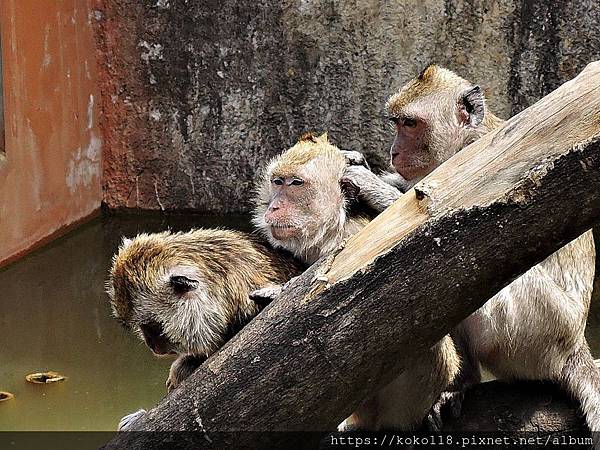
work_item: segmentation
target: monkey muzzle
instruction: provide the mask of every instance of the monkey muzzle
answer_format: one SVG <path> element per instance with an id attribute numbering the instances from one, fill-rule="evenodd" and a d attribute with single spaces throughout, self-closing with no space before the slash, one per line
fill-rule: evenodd
<path id="1" fill-rule="evenodd" d="M 284 240 L 289 239 L 294 237 L 298 234 L 299 230 L 297 227 L 285 225 L 278 225 L 272 224 L 270 227 L 271 233 L 275 239 L 280 240 Z"/>
<path id="2" fill-rule="evenodd" d="M 140 328 L 147 346 L 157 355 L 163 355 L 171 353 L 175 353 L 175 348 L 174 346 L 164 333 L 162 326 L 157 321 L 151 321 L 140 324 Z"/>

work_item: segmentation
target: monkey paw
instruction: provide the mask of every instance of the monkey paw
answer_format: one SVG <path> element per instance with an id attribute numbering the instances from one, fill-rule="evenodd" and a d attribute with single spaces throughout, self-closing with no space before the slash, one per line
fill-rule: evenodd
<path id="1" fill-rule="evenodd" d="M 344 173 L 340 182 L 344 191 L 350 190 L 351 196 L 358 196 L 359 193 L 364 190 L 371 190 L 370 187 L 382 183 L 376 175 L 370 171 L 367 167 L 359 165 L 351 165 L 346 167 Z"/>
<path id="2" fill-rule="evenodd" d="M 254 291 L 249 294 L 250 299 L 258 305 L 263 307 L 267 305 L 280 295 L 283 289 L 283 286 L 280 285 L 276 286 L 271 286 L 259 289 Z"/>
<path id="3" fill-rule="evenodd" d="M 184 355 L 178 357 L 172 364 L 170 370 L 168 379 L 166 381 L 167 392 L 169 393 L 173 390 L 193 373 L 207 358 L 193 355 Z"/>
<path id="4" fill-rule="evenodd" d="M 348 151 L 342 150 L 341 153 L 345 158 L 348 165 L 353 166 L 363 166 L 370 170 L 370 167 L 366 159 L 362 153 L 355 151 Z"/>
<path id="5" fill-rule="evenodd" d="M 441 394 L 437 402 L 432 407 L 426 419 L 426 426 L 429 431 L 438 432 L 442 431 L 443 422 L 442 417 L 443 410 L 449 410 L 452 416 L 456 418 L 460 416 L 464 394 L 462 391 L 446 391 Z"/>
<path id="6" fill-rule="evenodd" d="M 142 416 L 148 412 L 144 409 L 140 409 L 140 410 L 122 417 L 119 422 L 117 430 L 120 431 L 134 431 L 136 430 L 132 427 L 137 419 Z"/>

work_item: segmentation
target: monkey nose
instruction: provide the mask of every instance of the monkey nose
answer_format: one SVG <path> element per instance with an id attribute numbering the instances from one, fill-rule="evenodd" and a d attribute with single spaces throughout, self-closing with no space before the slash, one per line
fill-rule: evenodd
<path id="1" fill-rule="evenodd" d="M 165 335 L 161 324 L 153 320 L 140 324 L 140 328 L 142 332 L 146 344 L 155 354 L 162 355 L 170 352 L 172 345 L 168 338 Z"/>

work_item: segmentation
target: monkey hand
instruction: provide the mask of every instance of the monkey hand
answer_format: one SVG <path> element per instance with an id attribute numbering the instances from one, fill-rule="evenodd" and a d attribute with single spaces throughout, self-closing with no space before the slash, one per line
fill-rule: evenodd
<path id="1" fill-rule="evenodd" d="M 193 373 L 206 359 L 204 357 L 192 355 L 182 355 L 175 360 L 171 366 L 168 378 L 166 382 L 166 386 L 169 393 L 174 389 Z"/>
<path id="2" fill-rule="evenodd" d="M 390 185 L 383 180 L 364 166 L 350 166 L 345 169 L 344 174 L 340 182 L 347 198 L 353 198 L 352 193 L 374 210 L 378 212 L 382 212 L 401 196 L 402 192 L 395 187 Z"/>
<path id="3" fill-rule="evenodd" d="M 127 415 L 122 418 L 119 422 L 117 430 L 120 431 L 135 431 L 134 424 L 137 419 L 147 413 L 145 409 L 141 409 L 133 413 Z"/>
<path id="4" fill-rule="evenodd" d="M 363 166 L 369 170 L 371 169 L 366 159 L 362 153 L 355 151 L 351 151 L 341 150 L 342 155 L 345 157 L 346 161 L 349 166 Z"/>
<path id="5" fill-rule="evenodd" d="M 444 391 L 440 396 L 437 402 L 432 407 L 426 419 L 426 425 L 428 430 L 434 432 L 438 432 L 442 431 L 443 422 L 442 417 L 443 411 L 448 409 L 453 417 L 458 418 L 460 414 L 464 397 L 464 391 Z"/>
<path id="6" fill-rule="evenodd" d="M 279 296 L 286 287 L 298 277 L 291 277 L 284 285 L 270 285 L 254 291 L 249 294 L 250 300 L 256 303 L 259 307 L 263 308 L 269 304 Z"/>
<path id="7" fill-rule="evenodd" d="M 276 285 L 262 288 L 254 291 L 249 294 L 250 299 L 254 302 L 261 307 L 265 307 L 281 294 L 283 289 L 283 285 Z"/>

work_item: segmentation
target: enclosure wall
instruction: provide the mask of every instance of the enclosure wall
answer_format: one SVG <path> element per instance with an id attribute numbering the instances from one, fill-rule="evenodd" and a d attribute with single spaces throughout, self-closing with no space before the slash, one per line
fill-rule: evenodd
<path id="1" fill-rule="evenodd" d="M 444 65 L 484 87 L 493 109 L 504 119 L 525 108 L 577 74 L 589 62 L 600 59 L 600 11 L 597 0 L 541 1 L 521 0 L 334 0 L 262 0 L 246 2 L 235 0 L 151 0 L 97 0 L 96 29 L 102 56 L 102 82 L 106 136 L 104 201 L 112 208 L 181 209 L 220 212 L 248 211 L 252 194 L 252 179 L 265 160 L 290 145 L 303 131 L 329 131 L 331 139 L 343 148 L 367 152 L 380 168 L 385 165 L 392 136 L 383 114 L 386 97 L 431 62 Z"/>
<path id="2" fill-rule="evenodd" d="M 0 26 L 2 43 L 5 134 L 5 152 L 0 152 L 0 264 L 4 264 L 9 260 L 97 210 L 101 200 L 101 139 L 98 127 L 98 94 L 96 80 L 96 55 L 91 23 L 91 8 L 88 0 L 1 0 L 0 5 Z"/>

